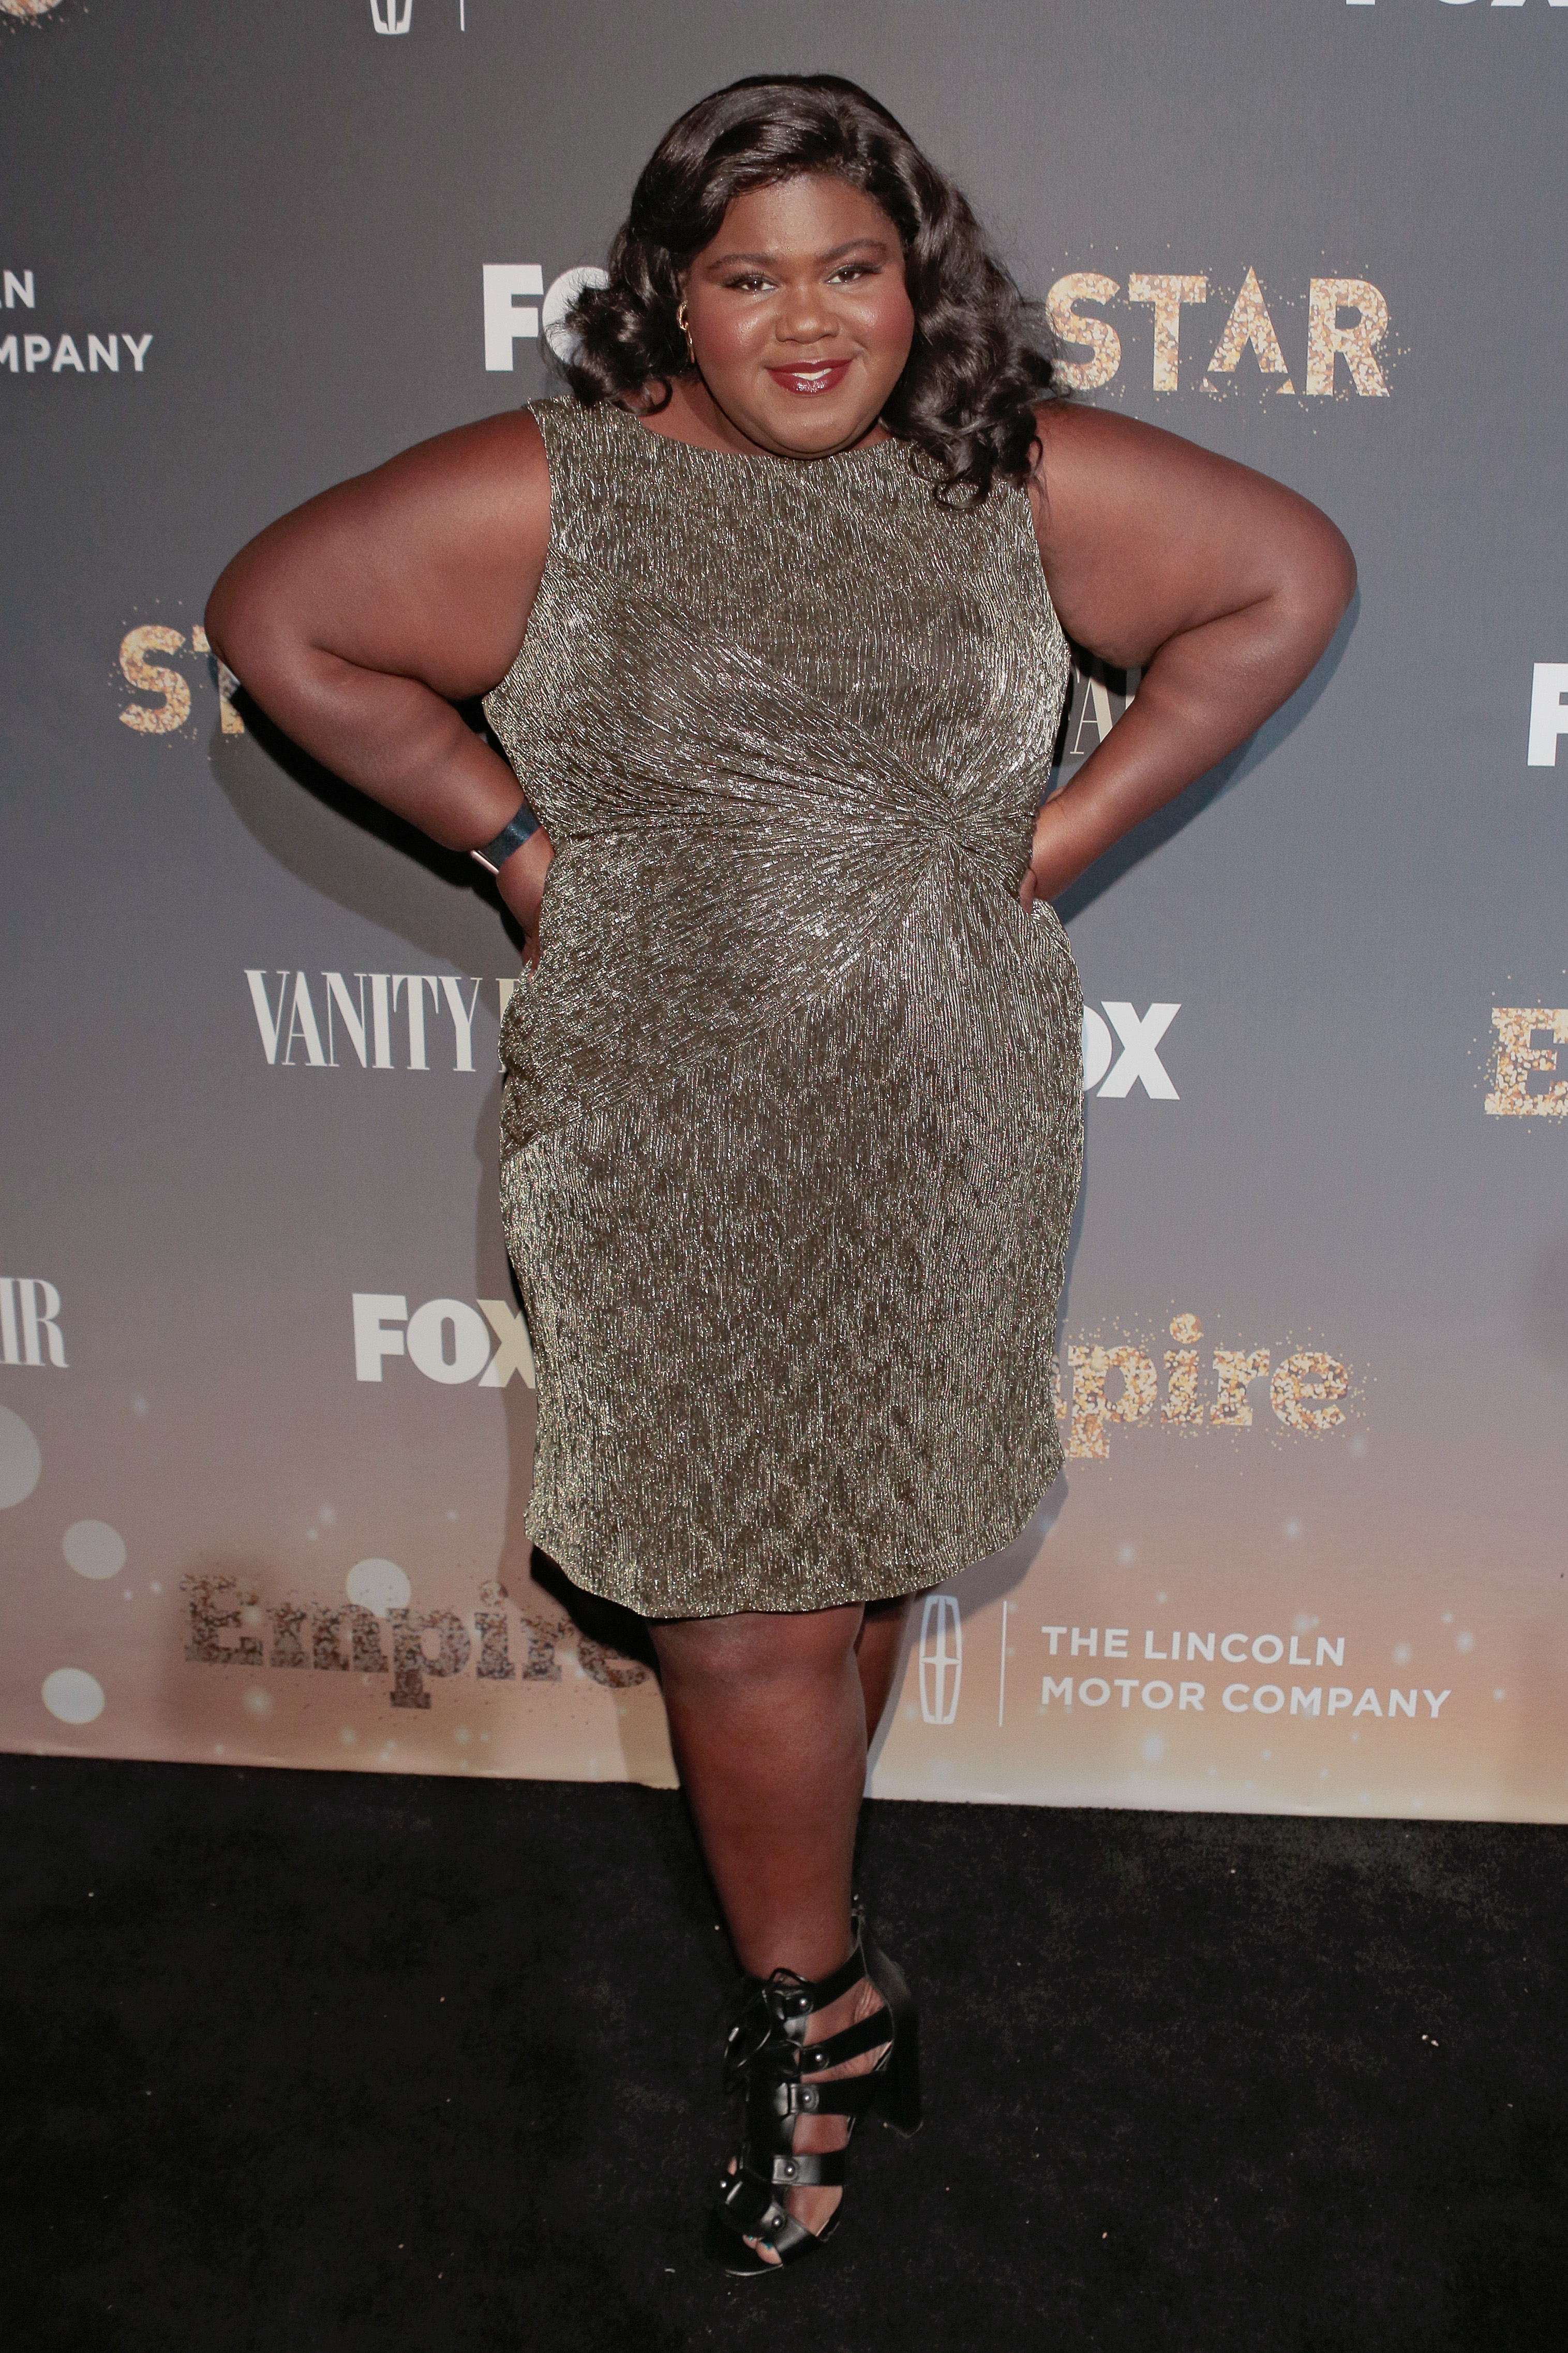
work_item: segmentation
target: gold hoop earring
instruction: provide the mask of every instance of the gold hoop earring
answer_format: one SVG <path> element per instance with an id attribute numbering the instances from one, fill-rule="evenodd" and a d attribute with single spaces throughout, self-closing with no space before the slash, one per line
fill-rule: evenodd
<path id="1" fill-rule="evenodd" d="M 684 298 L 677 309 L 677 323 L 685 338 L 689 362 L 694 367 L 696 364 L 695 351 L 689 323 L 688 305 Z"/>

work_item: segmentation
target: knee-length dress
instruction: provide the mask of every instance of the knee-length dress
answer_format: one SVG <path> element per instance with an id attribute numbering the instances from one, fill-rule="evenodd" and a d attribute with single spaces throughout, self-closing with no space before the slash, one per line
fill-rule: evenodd
<path id="1" fill-rule="evenodd" d="M 1047 904 L 1018 905 L 1069 667 L 1023 492 L 1005 486 L 973 512 L 942 507 L 908 448 L 892 440 L 811 462 L 707 450 L 658 436 L 616 405 L 536 404 L 552 485 L 549 555 L 519 657 L 484 707 L 552 842 L 537 971 L 512 992 L 503 1026 L 502 1209 L 537 1365 L 538 1425 L 528 1533 L 580 1585 L 656 1618 L 811 1609 L 916 1591 L 1005 1544 L 1061 1467 L 1052 1385 L 1056 1310 L 1081 1155 L 1081 995 L 1064 931 Z"/>

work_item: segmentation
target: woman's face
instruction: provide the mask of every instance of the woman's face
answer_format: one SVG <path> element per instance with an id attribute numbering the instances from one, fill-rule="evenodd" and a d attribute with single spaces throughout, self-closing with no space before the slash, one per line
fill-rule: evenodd
<path id="1" fill-rule="evenodd" d="M 745 193 L 731 203 L 718 236 L 692 260 L 684 289 L 698 369 L 716 413 L 710 421 L 729 448 L 795 457 L 819 457 L 851 447 L 875 432 L 879 416 L 906 364 L 915 328 L 898 232 L 879 206 L 864 192 L 827 174 L 809 174 Z M 680 385 L 700 407 L 701 391 L 687 377 Z"/>

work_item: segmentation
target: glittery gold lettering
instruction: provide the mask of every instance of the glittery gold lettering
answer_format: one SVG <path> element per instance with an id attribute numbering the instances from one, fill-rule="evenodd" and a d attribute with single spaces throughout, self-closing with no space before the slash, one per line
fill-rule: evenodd
<path id="1" fill-rule="evenodd" d="M 139 691 L 162 696 L 160 704 L 132 703 L 119 712 L 121 723 L 139 733 L 155 734 L 175 732 L 189 720 L 191 706 L 190 688 L 179 672 L 147 662 L 145 657 L 149 651 L 174 652 L 185 644 L 184 633 L 163 625 L 152 624 L 132 628 L 122 639 L 119 655 L 120 669 L 128 684 Z"/>
<path id="2" fill-rule="evenodd" d="M 552 1624 L 542 1624 L 525 1616 L 521 1620 L 521 1629 L 528 1644 L 528 1659 L 521 1672 L 521 1681 L 561 1682 L 562 1672 L 555 1656 L 556 1644 L 570 1631 L 563 1619 Z"/>
<path id="3" fill-rule="evenodd" d="M 1363 396 L 1386 396 L 1388 388 L 1373 348 L 1386 333 L 1390 317 L 1386 300 L 1377 287 L 1363 280 L 1333 278 L 1310 280 L 1306 394 L 1327 396 L 1333 393 L 1336 353 L 1344 359 L 1355 394 Z M 1338 315 L 1342 309 L 1353 309 L 1360 314 L 1353 322 L 1341 325 Z"/>
<path id="4" fill-rule="evenodd" d="M 1185 1347 L 1165 1353 L 1164 1361 L 1167 1373 L 1167 1397 L 1162 1409 L 1162 1419 L 1167 1424 L 1204 1425 L 1204 1406 L 1197 1394 L 1200 1359 L 1194 1349 Z M 1181 1343 L 1202 1338 L 1202 1324 L 1194 1314 L 1178 1314 L 1169 1324 L 1170 1336 Z"/>
<path id="5" fill-rule="evenodd" d="M 240 682 L 236 675 L 214 655 L 204 628 L 198 624 L 192 629 L 192 645 L 195 651 L 207 658 L 218 689 L 221 733 L 226 735 L 243 735 L 246 732 L 243 721 L 231 700 Z"/>
<path id="6" fill-rule="evenodd" d="M 471 1639 L 460 1618 L 451 1610 L 418 1611 L 402 1608 L 388 1612 L 394 1631 L 394 1688 L 390 1696 L 393 1707 L 427 1710 L 433 1704 L 423 1683 L 426 1676 L 447 1678 L 462 1672 L 471 1654 Z M 434 1658 L 426 1652 L 423 1640 L 428 1632 L 437 1636 L 437 1649 Z"/>
<path id="7" fill-rule="evenodd" d="M 273 1629 L 273 1641 L 268 1665 L 279 1668 L 306 1668 L 309 1663 L 300 1638 L 307 1615 L 305 1609 L 297 1605 L 284 1604 L 268 1609 L 266 1613 Z"/>
<path id="8" fill-rule="evenodd" d="M 1207 299 L 1207 277 L 1134 273 L 1129 280 L 1128 301 L 1153 305 L 1153 353 L 1152 385 L 1155 390 L 1177 390 L 1181 308 L 1185 304 L 1203 304 Z"/>
<path id="9" fill-rule="evenodd" d="M 477 1669 L 478 1676 L 483 1680 L 514 1680 L 516 1670 L 509 1656 L 507 1619 L 503 1610 L 476 1613 L 475 1623 L 482 1645 Z"/>
<path id="10" fill-rule="evenodd" d="M 1109 1349 L 1095 1345 L 1069 1348 L 1069 1360 L 1073 1372 L 1073 1404 L 1068 1453 L 1073 1456 L 1103 1460 L 1109 1453 L 1107 1422 L 1136 1423 L 1151 1412 L 1157 1396 L 1156 1377 L 1152 1360 L 1139 1349 L 1120 1345 Z M 1106 1398 L 1106 1381 L 1113 1369 L 1122 1374 L 1122 1393 L 1113 1400 Z"/>
<path id="11" fill-rule="evenodd" d="M 1531 1071 L 1552 1073 L 1558 1069 L 1557 1046 L 1568 1045 L 1568 1008 L 1492 1008 L 1491 1021 L 1498 1037 L 1495 1050 L 1495 1088 L 1484 1100 L 1484 1112 L 1490 1116 L 1568 1116 L 1568 1079 L 1558 1078 L 1549 1089 L 1531 1093 L 1527 1083 Z M 1535 1032 L 1545 1032 L 1554 1040 L 1552 1046 L 1536 1047 L 1531 1041 Z"/>
<path id="12" fill-rule="evenodd" d="M 1216 1350 L 1213 1358 L 1219 1394 L 1210 1411 L 1211 1423 L 1235 1428 L 1250 1427 L 1253 1417 L 1247 1392 L 1250 1382 L 1268 1377 L 1270 1363 L 1269 1351 L 1236 1352 Z"/>
<path id="13" fill-rule="evenodd" d="M 1120 369 L 1121 352 L 1120 338 L 1108 320 L 1079 311 L 1078 304 L 1087 301 L 1105 303 L 1120 293 L 1119 282 L 1098 272 L 1081 271 L 1066 274 L 1053 284 L 1047 298 L 1047 312 L 1052 329 L 1064 343 L 1089 347 L 1092 356 L 1085 362 L 1058 361 L 1057 373 L 1061 382 L 1078 391 L 1092 390 L 1110 382 Z"/>
<path id="14" fill-rule="evenodd" d="M 195 1574 L 181 1580 L 187 1596 L 190 1639 L 185 1647 L 185 1659 L 195 1663 L 259 1667 L 263 1662 L 263 1646 L 258 1635 L 239 1632 L 231 1645 L 220 1639 L 226 1630 L 239 1628 L 252 1613 L 258 1623 L 259 1615 L 254 1593 L 241 1592 L 233 1577 Z"/>
<path id="15" fill-rule="evenodd" d="M 318 1671 L 349 1671 L 350 1661 L 342 1655 L 340 1644 L 341 1629 L 346 1620 L 350 1630 L 353 1670 L 362 1673 L 386 1673 L 389 1670 L 377 1620 L 372 1613 L 356 1604 L 350 1604 L 333 1611 L 317 1611 L 311 1621 L 312 1664 Z"/>
<path id="16" fill-rule="evenodd" d="M 648 1671 L 645 1666 L 579 1633 L 576 1645 L 579 1662 L 585 1674 L 605 1688 L 622 1689 L 632 1687 L 648 1680 Z"/>
<path id="17" fill-rule="evenodd" d="M 1274 1413 L 1286 1426 L 1320 1434 L 1343 1421 L 1343 1415 L 1337 1404 L 1321 1402 L 1343 1397 L 1350 1383 L 1345 1366 L 1320 1352 L 1300 1352 L 1286 1359 L 1274 1373 L 1269 1388 Z"/>
<path id="18" fill-rule="evenodd" d="M 1237 369 L 1244 350 L 1251 346 L 1262 375 L 1282 376 L 1286 381 L 1278 388 L 1286 394 L 1293 391 L 1288 366 L 1255 269 L 1249 267 L 1219 342 L 1209 363 L 1209 374 L 1232 373 Z"/>

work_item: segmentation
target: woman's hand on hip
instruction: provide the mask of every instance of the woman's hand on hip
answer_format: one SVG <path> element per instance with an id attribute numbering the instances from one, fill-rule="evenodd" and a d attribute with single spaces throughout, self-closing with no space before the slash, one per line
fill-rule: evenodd
<path id="1" fill-rule="evenodd" d="M 1098 850 L 1091 839 L 1086 840 L 1077 819 L 1079 812 L 1061 791 L 1044 803 L 1036 818 L 1030 862 L 1020 887 L 1019 899 L 1026 910 L 1038 898 L 1054 900 L 1091 862 Z"/>
<path id="2" fill-rule="evenodd" d="M 531 969 L 538 965 L 540 952 L 539 925 L 545 879 L 554 854 L 549 834 L 541 826 L 521 848 L 511 853 L 496 873 L 496 886 L 503 902 L 524 932 L 524 965 Z"/>

